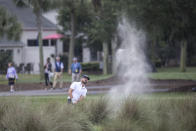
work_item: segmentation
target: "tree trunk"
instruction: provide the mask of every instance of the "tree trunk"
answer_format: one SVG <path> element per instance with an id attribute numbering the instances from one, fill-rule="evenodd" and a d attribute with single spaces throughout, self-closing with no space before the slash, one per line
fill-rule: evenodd
<path id="1" fill-rule="evenodd" d="M 42 23 L 41 18 L 41 14 L 40 12 L 37 16 L 37 20 L 38 34 L 38 39 L 39 47 L 39 51 L 40 65 L 39 63 L 40 67 L 40 80 L 43 80 L 44 76 L 44 70 L 43 55 L 43 48 L 42 33 Z"/>
<path id="2" fill-rule="evenodd" d="M 112 74 L 116 74 L 117 70 L 116 63 L 116 54 L 117 42 L 117 38 L 116 35 L 112 41 L 112 46 L 111 44 L 112 50 Z"/>
<path id="3" fill-rule="evenodd" d="M 75 28 L 75 13 L 73 10 L 71 13 L 71 34 L 69 46 L 69 51 L 68 66 L 68 71 L 70 69 L 72 62 L 73 56 L 74 58 L 74 54 L 75 40 L 75 31 L 76 33 Z"/>
<path id="4" fill-rule="evenodd" d="M 104 54 L 103 59 L 103 73 L 104 75 L 108 74 L 108 44 L 105 42 L 103 42 L 103 50 Z"/>
<path id="5" fill-rule="evenodd" d="M 186 72 L 186 61 L 187 47 L 187 42 L 185 39 L 183 42 L 182 40 L 181 47 L 181 51 L 180 64 L 180 71 L 182 72 Z"/>

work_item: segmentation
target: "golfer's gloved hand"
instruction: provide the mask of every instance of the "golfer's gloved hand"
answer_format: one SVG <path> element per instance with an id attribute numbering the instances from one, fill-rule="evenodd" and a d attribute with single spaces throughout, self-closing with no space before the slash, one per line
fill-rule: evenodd
<path id="1" fill-rule="evenodd" d="M 67 98 L 68 104 L 71 104 L 72 102 L 71 98 L 70 97 L 69 95 Z"/>

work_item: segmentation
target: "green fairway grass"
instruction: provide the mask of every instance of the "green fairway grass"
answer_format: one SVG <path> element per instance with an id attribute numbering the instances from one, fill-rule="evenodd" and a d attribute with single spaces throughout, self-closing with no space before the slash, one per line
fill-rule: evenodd
<path id="1" fill-rule="evenodd" d="M 19 80 L 18 78 L 17 83 L 37 83 L 44 82 L 44 80 L 40 81 L 40 76 L 35 74 L 18 74 Z M 113 76 L 111 74 L 107 75 L 97 74 L 93 75 L 95 74 L 90 74 L 91 81 L 95 81 L 100 80 L 107 79 L 111 77 Z M 63 76 L 63 81 L 66 82 L 71 82 L 71 75 L 70 75 L 66 73 L 64 73 Z M 0 75 L 0 84 L 7 84 L 7 79 L 6 81 L 5 75 Z"/>
<path id="2" fill-rule="evenodd" d="M 184 80 L 196 80 L 196 67 L 188 67 L 186 72 L 180 72 L 180 68 L 174 67 L 172 68 L 159 68 L 158 67 L 157 72 L 149 74 L 149 78 L 154 79 L 167 80 L 171 79 L 170 80 L 174 79 L 173 80 L 179 79 Z"/>
<path id="3" fill-rule="evenodd" d="M 186 72 L 180 72 L 180 69 L 177 67 L 170 68 L 172 67 L 168 68 L 157 68 L 157 72 L 151 73 L 148 74 L 148 77 L 152 79 L 167 80 L 174 80 L 178 79 L 185 80 L 196 80 L 196 67 L 188 67 Z M 45 82 L 42 80 L 41 82 L 39 75 L 31 74 L 19 74 L 19 80 L 18 78 L 17 83 L 36 83 Z M 90 74 L 91 81 L 94 81 L 107 79 L 112 77 L 114 75 L 108 74 L 110 75 L 94 74 Z M 69 75 L 66 73 L 64 73 L 63 76 L 63 81 L 66 82 L 71 82 L 71 75 Z M 0 84 L 7 84 L 7 80 L 5 79 L 5 75 L 0 75 Z"/>
<path id="4" fill-rule="evenodd" d="M 52 95 L 50 96 L 1 96 L 0 99 L 8 99 L 13 100 L 28 101 L 33 103 L 37 105 L 42 104 L 47 104 L 49 102 L 55 102 L 66 103 L 67 101 L 67 95 Z M 159 99 L 159 100 L 170 99 L 188 99 L 186 98 L 195 99 L 196 101 L 196 93 L 192 92 L 185 93 L 183 92 L 170 93 L 168 92 L 164 92 L 162 93 L 149 93 L 145 94 L 137 95 L 137 98 L 141 100 L 154 100 L 152 101 Z M 100 94 L 98 95 L 87 95 L 85 101 L 89 101 L 98 99 L 106 96 L 106 94 Z"/>

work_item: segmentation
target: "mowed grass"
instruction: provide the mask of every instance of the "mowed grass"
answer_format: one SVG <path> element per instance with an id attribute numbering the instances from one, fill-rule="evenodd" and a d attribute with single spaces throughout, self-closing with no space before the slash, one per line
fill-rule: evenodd
<path id="1" fill-rule="evenodd" d="M 0 96 L 0 100 L 4 99 L 9 100 L 16 100 L 22 102 L 28 102 L 32 103 L 33 108 L 34 107 L 38 107 L 42 105 L 54 102 L 64 104 L 68 103 L 67 102 L 67 95 L 51 95 L 47 96 Z M 93 100 L 98 99 L 104 96 L 104 94 L 99 94 L 101 95 L 88 95 L 85 99 L 85 101 L 89 101 Z"/>
<path id="2" fill-rule="evenodd" d="M 157 72 L 151 73 L 148 74 L 148 77 L 152 79 L 169 80 L 174 80 L 178 79 L 185 80 L 196 80 L 196 67 L 187 67 L 187 68 L 186 72 L 180 72 L 180 68 L 179 67 L 175 67 L 171 68 L 171 67 L 169 68 L 157 68 Z M 39 75 L 31 74 L 19 74 L 19 80 L 18 78 L 17 83 L 36 83 L 45 82 L 43 81 L 44 80 L 40 81 L 40 77 Z M 96 74 L 89 74 L 91 81 L 94 81 L 107 79 L 112 77 L 114 75 L 110 74 L 108 75 Z M 71 75 L 64 73 L 63 76 L 63 81 L 66 82 L 71 82 Z M 7 79 L 6 81 L 5 75 L 0 75 L 0 84 L 7 84 Z M 86 74 L 88 74 L 87 72 Z"/>
<path id="3" fill-rule="evenodd" d="M 51 95 L 47 96 L 2 96 L 1 95 L 0 100 L 3 99 L 16 100 L 25 102 L 31 102 L 36 105 L 38 106 L 52 102 L 58 102 L 63 103 L 61 104 L 67 103 L 67 95 Z M 178 92 L 174 93 L 164 92 L 162 93 L 150 93 L 137 95 L 137 99 L 138 98 L 143 101 L 149 101 L 164 100 L 171 99 L 175 100 L 184 99 L 195 99 L 196 101 L 196 93 L 192 92 Z M 86 96 L 85 101 L 90 101 L 102 98 L 102 97 L 106 97 L 107 94 L 101 94 L 97 95 L 87 95 L 87 98 Z"/>
<path id="4" fill-rule="evenodd" d="M 17 83 L 36 83 L 45 82 L 42 80 L 41 82 L 40 77 L 40 76 L 36 74 L 18 74 L 19 80 L 18 78 Z M 98 75 L 94 74 L 90 74 L 91 81 L 95 81 L 100 80 L 107 79 L 111 77 L 113 76 L 111 74 L 107 75 L 97 74 Z M 63 74 L 63 79 L 61 79 L 65 82 L 71 82 L 71 75 L 70 75 L 66 73 Z M 6 81 L 5 75 L 0 75 L 0 84 L 7 84 L 7 79 Z"/>
<path id="5" fill-rule="evenodd" d="M 179 80 L 177 79 L 185 80 L 196 80 L 196 67 L 188 67 L 186 71 L 187 72 L 180 72 L 180 68 L 178 67 L 175 67 L 171 68 L 158 68 L 157 71 L 158 72 L 152 73 L 149 74 L 149 78 L 154 79 L 167 80 L 171 79 L 169 80 Z"/>

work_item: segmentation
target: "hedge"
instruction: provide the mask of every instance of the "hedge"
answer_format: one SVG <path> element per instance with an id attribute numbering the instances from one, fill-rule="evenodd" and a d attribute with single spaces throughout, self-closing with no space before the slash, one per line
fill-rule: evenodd
<path id="1" fill-rule="evenodd" d="M 92 71 L 90 72 L 95 71 L 100 71 L 99 64 L 99 62 L 90 62 L 88 63 L 81 63 L 82 67 L 82 70 L 85 71 Z"/>

